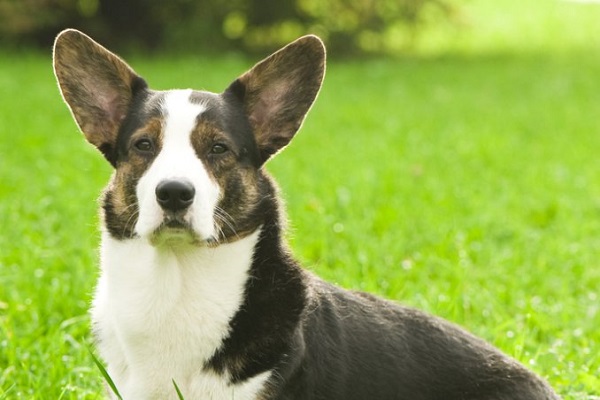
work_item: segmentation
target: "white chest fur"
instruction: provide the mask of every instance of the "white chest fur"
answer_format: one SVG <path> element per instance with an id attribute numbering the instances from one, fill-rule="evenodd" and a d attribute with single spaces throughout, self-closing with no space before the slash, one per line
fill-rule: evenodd
<path id="1" fill-rule="evenodd" d="M 152 246 L 144 239 L 118 241 L 104 233 L 101 254 L 102 269 L 93 304 L 92 317 L 98 336 L 98 345 L 101 354 L 108 364 L 108 371 L 125 400 L 164 399 L 177 398 L 172 379 L 176 382 L 186 399 L 254 399 L 262 389 L 270 374 L 264 373 L 237 385 L 230 385 L 228 377 L 203 371 L 203 365 L 219 347 L 229 332 L 229 323 L 242 304 L 245 285 L 259 231 L 236 242 L 212 248 L 158 249 Z"/>

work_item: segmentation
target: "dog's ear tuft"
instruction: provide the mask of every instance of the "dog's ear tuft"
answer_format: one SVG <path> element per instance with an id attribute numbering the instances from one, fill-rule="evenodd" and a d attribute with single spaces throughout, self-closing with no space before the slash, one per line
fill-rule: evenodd
<path id="1" fill-rule="evenodd" d="M 321 40 L 315 36 L 310 35 L 299 38 L 260 62 L 230 85 L 226 92 L 234 95 L 242 101 L 254 133 L 263 163 L 288 144 L 300 127 L 320 89 L 325 71 L 325 49 Z"/>
<path id="2" fill-rule="evenodd" d="M 60 33 L 55 40 L 53 58 L 54 70 L 60 90 L 78 125 L 88 141 L 99 149 L 114 167 L 116 163 L 116 152 L 115 147 L 119 128 L 128 111 L 135 92 L 146 88 L 146 83 L 120 58 L 79 31 L 68 29 Z"/>

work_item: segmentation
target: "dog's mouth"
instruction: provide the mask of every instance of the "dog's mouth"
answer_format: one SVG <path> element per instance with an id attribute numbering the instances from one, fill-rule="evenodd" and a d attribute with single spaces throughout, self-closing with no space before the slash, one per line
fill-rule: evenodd
<path id="1" fill-rule="evenodd" d="M 182 218 L 176 217 L 166 217 L 159 226 L 152 234 L 150 238 L 151 245 L 160 246 L 167 245 L 171 246 L 176 245 L 201 245 L 206 244 L 206 240 L 202 239 L 189 223 Z"/>

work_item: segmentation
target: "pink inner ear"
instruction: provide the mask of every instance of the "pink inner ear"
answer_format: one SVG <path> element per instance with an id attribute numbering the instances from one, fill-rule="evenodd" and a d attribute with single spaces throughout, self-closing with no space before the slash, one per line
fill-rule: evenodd
<path id="1" fill-rule="evenodd" d="M 251 113 L 249 117 L 251 123 L 259 133 L 263 129 L 263 125 L 268 118 L 269 112 L 268 113 L 269 106 L 264 99 L 260 98 L 255 103 L 252 108 Z"/>
<path id="2" fill-rule="evenodd" d="M 118 126 L 121 122 L 124 117 L 126 112 L 123 108 L 123 104 L 120 104 L 123 100 L 119 94 L 115 92 L 107 91 L 99 92 L 105 96 L 98 96 L 98 102 L 102 109 L 106 112 L 108 117 L 114 126 Z"/>
<path id="3" fill-rule="evenodd" d="M 250 110 L 250 119 L 254 126 L 258 128 L 259 133 L 263 131 L 264 125 L 275 116 L 285 105 L 285 96 L 290 85 L 284 81 L 280 80 L 280 81 L 272 83 L 267 87 L 263 89 Z"/>
<path id="4" fill-rule="evenodd" d="M 75 116 L 88 141 L 98 147 L 106 143 L 111 143 L 116 135 L 116 131 L 124 118 L 126 114 L 125 104 L 123 104 L 123 99 L 115 89 L 105 90 L 97 85 L 86 85 L 87 93 L 94 93 L 94 105 L 88 105 L 88 109 L 79 108 L 79 112 Z"/>
<path id="5" fill-rule="evenodd" d="M 94 103 L 94 107 L 84 111 L 80 114 L 85 117 L 85 121 L 92 124 L 97 133 L 102 137 L 102 141 L 110 141 L 109 138 L 115 137 L 116 133 L 115 131 L 121 123 L 125 116 L 127 111 L 127 105 L 131 98 L 130 88 L 126 88 L 121 84 L 112 79 L 94 81 L 91 76 L 86 76 L 80 81 L 81 86 L 85 87 L 84 92 L 91 96 Z M 97 113 L 101 115 L 93 115 Z"/>

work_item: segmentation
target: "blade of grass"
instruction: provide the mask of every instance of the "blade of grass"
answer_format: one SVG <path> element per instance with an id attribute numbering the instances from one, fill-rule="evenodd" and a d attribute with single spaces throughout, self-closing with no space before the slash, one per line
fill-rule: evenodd
<path id="1" fill-rule="evenodd" d="M 178 396 L 179 400 L 185 400 L 179 388 L 174 379 L 172 379 L 172 382 L 174 386 Z"/>
<path id="2" fill-rule="evenodd" d="M 110 376 L 103 365 L 89 348 L 88 349 L 88 350 L 94 362 L 102 374 L 105 380 L 106 381 L 113 392 L 117 397 L 119 400 L 123 400 L 111 377 Z"/>
<path id="3" fill-rule="evenodd" d="M 7 389 L 2 392 L 4 393 L 0 393 L 0 400 L 8 399 L 8 395 L 10 391 L 14 388 L 16 384 L 13 383 L 12 385 L 7 388 Z"/>

